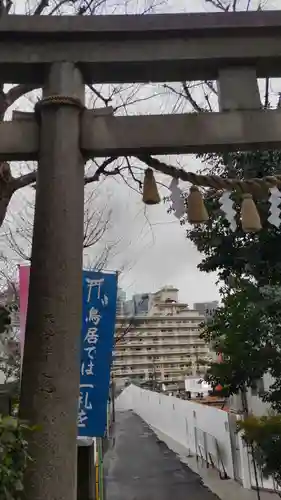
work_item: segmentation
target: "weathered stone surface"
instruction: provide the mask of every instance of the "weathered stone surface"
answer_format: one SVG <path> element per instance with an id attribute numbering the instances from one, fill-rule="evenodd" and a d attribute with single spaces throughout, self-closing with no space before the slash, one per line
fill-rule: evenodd
<path id="1" fill-rule="evenodd" d="M 84 191 L 84 161 L 81 155 L 79 145 L 80 126 L 79 109 L 73 106 L 43 106 L 41 116 L 40 147 L 36 189 L 35 219 L 31 263 L 30 286 L 21 388 L 20 417 L 40 428 L 30 436 L 30 453 L 34 461 L 29 464 L 25 485 L 25 497 L 30 500 L 76 500 L 77 446 L 76 441 L 80 367 L 80 338 L 82 298 L 82 270 Z M 57 94 L 83 97 L 84 88 L 80 73 L 71 63 L 59 63 L 51 66 L 43 96 Z"/>
<path id="2" fill-rule="evenodd" d="M 260 12 L 176 14 L 137 16 L 25 16 L 10 16 L 0 19 L 0 69 L 1 77 L 6 83 L 23 82 L 41 85 L 43 82 L 46 69 L 52 62 L 68 61 L 79 65 L 87 82 L 98 83 L 111 83 L 161 81 L 206 80 L 217 80 L 219 70 L 233 66 L 255 66 L 258 77 L 272 76 L 281 77 L 281 12 Z"/>

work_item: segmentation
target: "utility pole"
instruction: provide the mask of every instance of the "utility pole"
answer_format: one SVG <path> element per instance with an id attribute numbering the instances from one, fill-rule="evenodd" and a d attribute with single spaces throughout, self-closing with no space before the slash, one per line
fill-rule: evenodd
<path id="1" fill-rule="evenodd" d="M 24 495 L 27 500 L 74 500 L 76 495 L 77 443 L 77 418 L 79 389 L 81 312 L 82 304 L 82 269 L 84 194 L 84 164 L 79 145 L 80 111 L 84 101 L 84 86 L 79 70 L 71 63 L 55 63 L 50 67 L 44 91 L 42 105 L 38 113 L 40 124 L 40 146 L 36 195 L 34 230 L 32 249 L 29 296 L 21 389 L 20 417 L 39 427 L 30 435 L 29 450 L 33 460 L 29 465 L 25 483 Z"/>

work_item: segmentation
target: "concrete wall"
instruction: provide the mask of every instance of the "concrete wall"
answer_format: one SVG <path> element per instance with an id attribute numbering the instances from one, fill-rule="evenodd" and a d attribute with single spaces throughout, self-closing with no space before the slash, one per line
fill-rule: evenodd
<path id="1" fill-rule="evenodd" d="M 187 401 L 142 389 L 138 387 L 131 385 L 123 391 L 117 400 L 116 409 L 132 409 L 145 420 L 148 424 L 164 433 L 187 448 L 192 453 L 201 456 L 209 462 L 213 460 L 214 464 L 222 473 L 226 472 L 229 477 L 234 478 L 234 469 L 232 457 L 232 451 L 228 417 L 228 414 L 224 411 Z"/>
<path id="2" fill-rule="evenodd" d="M 196 455 L 217 468 L 223 476 L 226 471 L 227 476 L 238 481 L 246 488 L 256 487 L 256 481 L 252 461 L 241 435 L 236 432 L 237 427 L 236 423 L 240 416 L 193 402 L 142 389 L 133 385 L 129 385 L 116 400 L 116 410 L 132 410 L 136 413 L 153 428 L 157 429 L 186 448 L 187 454 Z M 271 490 L 276 488 L 271 478 L 265 478 L 257 471 L 259 488 Z"/>

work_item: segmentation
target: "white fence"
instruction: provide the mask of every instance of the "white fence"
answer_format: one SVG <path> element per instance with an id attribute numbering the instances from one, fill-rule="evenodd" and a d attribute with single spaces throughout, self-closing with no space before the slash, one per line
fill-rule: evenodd
<path id="1" fill-rule="evenodd" d="M 158 393 L 149 391 L 132 385 L 125 389 L 116 401 L 116 409 L 127 410 L 132 410 L 151 426 L 165 434 L 183 446 L 193 454 L 199 456 L 209 464 L 217 468 L 222 476 L 227 476 L 238 481 L 246 488 L 256 487 L 247 450 L 240 436 L 236 431 L 236 422 L 239 417 L 222 410 Z M 266 488 L 273 489 L 272 481 L 267 481 Z"/>

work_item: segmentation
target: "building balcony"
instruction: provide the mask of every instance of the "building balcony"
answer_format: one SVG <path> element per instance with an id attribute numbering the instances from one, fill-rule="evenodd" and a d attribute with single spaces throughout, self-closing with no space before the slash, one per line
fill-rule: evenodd
<path id="1" fill-rule="evenodd" d="M 132 350 L 137 349 L 148 350 L 148 348 L 158 350 L 162 348 L 164 349 L 179 348 L 177 349 L 183 348 L 184 345 L 187 348 L 192 348 L 193 346 L 204 347 L 209 348 L 205 343 L 200 341 L 197 339 L 192 340 L 188 339 L 184 340 L 181 339 L 179 340 L 175 338 L 168 342 L 164 341 L 160 342 L 161 341 L 147 341 L 147 340 L 140 342 L 130 342 L 118 343 L 115 348 L 115 353 L 124 350 Z"/>
<path id="2" fill-rule="evenodd" d="M 121 368 L 118 366 L 114 366 L 111 371 L 115 374 L 121 373 L 125 374 L 130 373 L 128 374 L 141 373 L 159 373 L 166 374 L 168 373 L 186 375 L 191 369 L 191 367 L 185 366 L 179 367 L 181 366 L 174 366 L 164 367 L 161 364 L 157 365 L 146 365 L 142 367 L 139 367 L 135 365 L 128 366 L 124 366 Z"/>
<path id="3" fill-rule="evenodd" d="M 171 383 L 177 381 L 185 382 L 184 381 L 186 376 L 182 375 L 167 374 L 162 377 L 162 382 L 165 383 Z"/>
<path id="4" fill-rule="evenodd" d="M 154 375 L 151 373 L 145 373 L 119 372 L 120 373 L 115 373 L 114 376 L 117 379 L 122 379 L 135 378 L 133 377 L 139 378 L 144 381 L 147 381 L 152 380 L 153 377 L 158 383 L 165 383 L 184 382 L 185 377 L 184 375 L 172 374 L 173 373 L 163 375 L 162 373 L 155 373 Z"/>
<path id="5" fill-rule="evenodd" d="M 185 366 L 186 367 L 173 366 L 169 366 L 171 367 L 163 367 L 162 370 L 163 373 L 180 373 L 184 374 L 185 372 L 189 370 L 189 367 Z"/>
<path id="6" fill-rule="evenodd" d="M 129 339 L 128 338 L 132 339 L 140 337 L 144 338 L 154 337 L 163 338 L 167 337 L 168 338 L 176 336 L 188 336 L 186 337 L 195 336 L 199 336 L 202 330 L 203 329 L 196 327 L 191 328 L 193 329 L 189 329 L 181 330 L 183 329 L 158 330 L 148 331 L 150 330 L 142 331 L 130 331 L 124 335 L 124 339 Z M 125 329 L 121 330 L 116 329 L 116 337 L 123 336 Z"/>
<path id="7" fill-rule="evenodd" d="M 113 361 L 113 365 L 114 367 L 123 366 L 123 367 L 130 366 L 136 366 L 140 365 L 140 366 L 144 365 L 150 367 L 159 364 L 173 364 L 178 363 L 183 364 L 187 364 L 190 362 L 190 358 L 186 357 L 170 357 L 172 358 L 164 359 L 163 358 L 151 360 L 147 359 L 127 360 L 126 361 L 122 360 L 115 360 Z"/>
<path id="8" fill-rule="evenodd" d="M 139 353 L 142 355 L 145 354 L 151 355 L 160 353 L 167 354 L 173 354 L 191 352 L 194 350 L 194 344 L 174 344 L 170 346 L 165 345 L 161 344 L 162 345 L 149 344 L 151 345 L 129 345 L 120 347 L 114 350 L 114 355 L 118 356 L 122 355 L 126 355 L 130 354 L 135 355 Z M 202 351 L 202 345 L 197 347 Z"/>
<path id="9" fill-rule="evenodd" d="M 147 339 L 135 340 L 127 339 L 123 342 L 118 342 L 115 346 L 115 350 L 117 351 L 124 348 L 142 348 L 153 347 L 157 348 L 162 347 L 169 348 L 179 346 L 179 347 L 184 346 L 190 346 L 194 345 L 203 346 L 207 346 L 205 342 L 200 340 L 199 338 L 183 338 L 175 337 L 168 340 L 158 339 L 159 340 Z"/>
<path id="10" fill-rule="evenodd" d="M 128 358 L 142 356 L 140 357 L 159 356 L 181 356 L 190 357 L 196 354 L 201 355 L 206 355 L 210 353 L 208 347 L 195 349 L 190 346 L 186 346 L 186 348 L 184 349 L 173 348 L 173 350 L 160 348 L 158 349 L 142 349 L 136 350 L 128 348 L 126 350 L 122 350 L 114 351 L 113 355 L 114 359 L 123 358 L 123 357 Z"/>
<path id="11" fill-rule="evenodd" d="M 116 328 L 119 330 L 128 328 L 135 329 L 156 329 L 165 327 L 168 328 L 186 328 L 201 325 L 204 321 L 204 317 L 183 318 L 179 318 L 175 315 L 173 316 L 164 316 L 162 320 L 162 318 L 157 318 L 154 316 L 148 316 L 143 319 L 137 316 L 133 318 L 124 318 L 124 322 L 117 317 L 116 324 Z"/>
<path id="12" fill-rule="evenodd" d="M 125 377 L 128 376 L 134 376 L 139 375 L 148 374 L 148 371 L 143 369 L 126 369 L 120 370 L 112 370 L 113 375 L 116 376 L 121 375 Z"/>
<path id="13" fill-rule="evenodd" d="M 192 338 L 188 337 L 184 338 L 176 336 L 166 340 L 160 339 L 155 340 L 147 338 L 143 339 L 135 339 L 137 340 L 127 339 L 121 343 L 121 341 L 116 344 L 117 348 L 124 346 L 136 347 L 147 346 L 159 346 L 163 345 L 168 346 L 173 346 L 174 344 L 185 345 L 187 344 L 190 345 L 196 344 L 201 345 L 205 345 L 204 341 L 201 340 L 197 337 Z"/>

